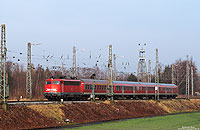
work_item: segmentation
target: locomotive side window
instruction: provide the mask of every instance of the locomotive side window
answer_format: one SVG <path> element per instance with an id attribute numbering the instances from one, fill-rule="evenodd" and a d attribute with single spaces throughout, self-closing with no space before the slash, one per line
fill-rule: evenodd
<path id="1" fill-rule="evenodd" d="M 52 84 L 51 83 L 51 81 L 46 81 L 46 85 Z"/>
<path id="2" fill-rule="evenodd" d="M 53 81 L 53 84 L 58 85 L 59 83 L 59 81 Z"/>
<path id="3" fill-rule="evenodd" d="M 76 81 L 64 81 L 64 85 L 67 86 L 80 86 L 80 82 Z"/>

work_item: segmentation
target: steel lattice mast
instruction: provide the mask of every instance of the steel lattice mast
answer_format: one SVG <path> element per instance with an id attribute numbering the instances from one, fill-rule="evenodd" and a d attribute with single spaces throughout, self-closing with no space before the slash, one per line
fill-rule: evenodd
<path id="1" fill-rule="evenodd" d="M 29 41 L 28 45 L 27 56 L 27 66 L 26 81 L 26 97 L 31 99 L 32 97 L 32 81 L 31 78 L 32 80 L 31 76 L 31 72 L 32 68 L 31 63 L 31 44 Z"/>
<path id="2" fill-rule="evenodd" d="M 113 68 L 114 66 L 113 71 L 113 80 L 116 81 L 116 75 L 117 77 L 116 72 L 116 54 L 113 54 L 113 63 L 114 61 L 113 65 L 114 63 Z"/>
<path id="3" fill-rule="evenodd" d="M 113 99 L 113 85 L 112 81 L 113 83 L 112 78 L 112 45 L 109 45 L 109 53 L 108 68 L 108 73 L 107 88 L 107 96 L 108 100 L 110 100 L 110 96 L 112 101 Z"/>
<path id="4" fill-rule="evenodd" d="M 148 63 L 148 81 L 150 84 L 151 80 L 151 60 L 149 60 Z"/>
<path id="5" fill-rule="evenodd" d="M 139 54 L 138 67 L 137 74 L 138 82 L 142 81 L 140 82 L 146 82 L 147 78 L 147 72 L 146 61 L 145 54 L 145 50 L 142 46 L 141 48 L 139 43 Z M 146 46 L 146 44 L 143 45 Z"/>
<path id="6" fill-rule="evenodd" d="M 73 46 L 73 58 L 72 71 L 72 78 L 75 78 L 76 76 L 76 48 L 77 47 Z"/>
<path id="7" fill-rule="evenodd" d="M 188 56 L 187 54 L 186 67 L 186 98 L 189 99 L 189 80 L 190 82 L 189 75 L 189 65 Z"/>
<path id="8" fill-rule="evenodd" d="M 172 84 L 175 84 L 175 80 L 174 71 L 175 70 L 174 67 L 175 69 L 174 64 L 172 64 L 171 68 L 172 66 L 172 71 L 171 75 L 172 79 Z"/>
<path id="9" fill-rule="evenodd" d="M 192 86 L 191 90 L 192 92 L 191 91 L 193 97 L 194 95 L 194 76 L 193 67 L 191 67 L 191 88 Z"/>
<path id="10" fill-rule="evenodd" d="M 3 98 L 4 103 L 6 103 L 7 93 L 7 83 L 6 78 L 7 80 L 6 75 L 6 54 L 7 50 L 6 45 L 6 33 L 5 24 L 2 24 L 1 27 L 1 61 L 0 66 L 1 64 L 0 69 L 0 91 L 1 101 Z"/>
<path id="11" fill-rule="evenodd" d="M 159 75 L 158 71 L 159 67 L 158 54 L 158 49 L 156 49 L 156 66 L 155 71 L 156 69 L 155 80 L 156 87 L 155 92 L 155 97 L 158 101 L 159 99 Z"/>

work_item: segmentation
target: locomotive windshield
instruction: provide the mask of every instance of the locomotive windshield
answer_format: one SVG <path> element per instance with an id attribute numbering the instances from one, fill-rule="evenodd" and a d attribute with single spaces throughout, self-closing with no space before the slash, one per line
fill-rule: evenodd
<path id="1" fill-rule="evenodd" d="M 78 81 L 64 81 L 64 85 L 69 86 L 80 86 L 80 82 Z"/>
<path id="2" fill-rule="evenodd" d="M 52 84 L 51 83 L 51 81 L 46 81 L 46 85 Z"/>
<path id="3" fill-rule="evenodd" d="M 53 84 L 58 85 L 59 85 L 59 81 L 53 81 Z"/>

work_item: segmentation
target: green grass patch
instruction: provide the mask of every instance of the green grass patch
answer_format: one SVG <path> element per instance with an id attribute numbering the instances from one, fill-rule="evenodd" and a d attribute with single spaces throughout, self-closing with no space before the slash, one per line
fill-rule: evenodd
<path id="1" fill-rule="evenodd" d="M 182 114 L 174 115 L 161 116 L 157 117 L 147 118 L 131 119 L 126 121 L 119 121 L 106 123 L 94 125 L 85 126 L 81 127 L 75 128 L 75 130 L 178 130 L 178 128 L 182 128 L 182 126 L 187 127 L 187 126 L 191 126 L 196 128 L 200 128 L 200 113 L 186 113 Z"/>

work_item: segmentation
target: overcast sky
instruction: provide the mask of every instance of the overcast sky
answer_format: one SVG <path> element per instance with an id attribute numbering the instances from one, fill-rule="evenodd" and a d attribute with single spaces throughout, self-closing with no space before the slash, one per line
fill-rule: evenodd
<path id="1" fill-rule="evenodd" d="M 77 64 L 80 66 L 92 66 L 99 60 L 99 66 L 103 66 L 105 64 L 108 57 L 108 45 L 113 44 L 113 53 L 116 53 L 117 57 L 117 66 L 118 70 L 133 72 L 137 72 L 138 52 L 138 44 L 146 43 L 146 58 L 152 60 L 152 67 L 155 63 L 155 49 L 159 48 L 159 61 L 165 65 L 173 63 L 180 58 L 185 59 L 186 55 L 193 56 L 194 61 L 196 61 L 199 69 L 200 65 L 200 8 L 200 0 L 70 0 L 0 0 L 0 23 L 6 23 L 6 28 L 8 55 L 10 60 L 16 61 L 20 58 L 20 63 L 25 64 L 26 62 L 26 58 L 27 42 L 36 43 L 41 43 L 40 45 L 32 47 L 32 61 L 37 64 L 39 63 L 44 66 L 51 65 L 60 65 L 61 61 L 65 62 L 65 67 L 71 67 L 72 49 L 74 45 L 80 50 L 77 50 Z M 54 56 L 48 62 L 43 58 L 48 56 Z M 60 60 L 62 54 L 65 60 Z M 19 56 L 19 52 L 23 52 L 23 54 Z M 90 59 L 90 51 L 91 53 L 92 59 Z M 128 61 L 129 65 L 125 65 Z M 100 59 L 96 58 L 100 56 Z M 11 57 L 16 56 L 16 58 Z"/>

